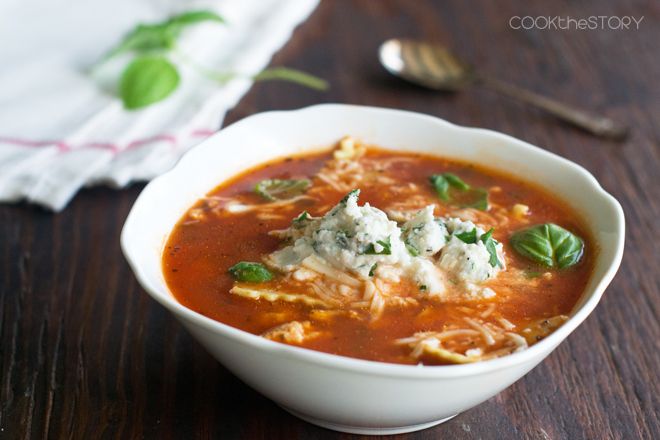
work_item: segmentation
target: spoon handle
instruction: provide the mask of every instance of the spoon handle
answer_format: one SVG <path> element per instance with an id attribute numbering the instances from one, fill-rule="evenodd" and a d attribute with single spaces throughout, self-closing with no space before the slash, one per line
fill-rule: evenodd
<path id="1" fill-rule="evenodd" d="M 478 78 L 478 82 L 492 89 L 540 108 L 557 117 L 575 126 L 601 137 L 619 140 L 624 139 L 628 133 L 628 128 L 609 118 L 593 115 L 569 106 L 552 99 L 508 83 L 486 76 L 482 76 Z"/>

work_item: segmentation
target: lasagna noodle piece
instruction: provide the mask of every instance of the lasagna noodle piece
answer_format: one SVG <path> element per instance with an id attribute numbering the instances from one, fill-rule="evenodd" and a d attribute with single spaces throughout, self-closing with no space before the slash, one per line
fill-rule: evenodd
<path id="1" fill-rule="evenodd" d="M 230 290 L 230 293 L 243 297 L 257 300 L 262 299 L 271 302 L 281 301 L 293 303 L 300 303 L 314 307 L 319 307 L 330 308 L 330 305 L 326 302 L 322 300 L 308 295 L 289 293 L 271 290 L 247 288 L 236 285 Z"/>

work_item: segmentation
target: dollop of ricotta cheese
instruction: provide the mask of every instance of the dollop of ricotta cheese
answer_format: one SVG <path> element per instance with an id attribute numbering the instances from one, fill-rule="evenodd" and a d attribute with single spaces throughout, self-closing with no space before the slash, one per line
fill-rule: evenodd
<path id="1" fill-rule="evenodd" d="M 396 222 L 389 220 L 384 212 L 366 203 L 362 206 L 358 206 L 359 189 L 350 193 L 340 202 L 321 218 L 309 220 L 294 244 L 272 254 L 267 258 L 267 262 L 276 267 L 286 269 L 297 264 L 309 255 L 316 254 L 337 269 L 350 271 L 366 278 L 379 265 L 408 266 L 411 258 L 401 238 L 401 232 Z"/>
<path id="2" fill-rule="evenodd" d="M 490 258 L 490 254 L 482 242 L 478 242 L 474 244 L 468 244 L 453 236 L 443 249 L 438 263 L 439 267 L 447 272 L 452 274 L 459 280 L 464 282 L 477 283 L 483 282 L 495 276 L 499 270 L 498 266 L 493 267 L 489 262 Z"/>
<path id="3" fill-rule="evenodd" d="M 485 231 L 470 221 L 463 221 L 457 218 L 450 218 L 445 220 L 445 224 L 451 235 L 449 240 L 443 248 L 438 261 L 439 267 L 459 280 L 465 283 L 481 283 L 494 277 L 503 267 L 503 252 L 501 242 L 494 245 L 502 267 L 490 264 L 491 256 L 485 244 L 481 239 Z M 475 243 L 467 243 L 456 236 L 460 234 L 470 233 L 475 230 Z"/>
<path id="4" fill-rule="evenodd" d="M 405 276 L 414 281 L 422 292 L 431 296 L 444 294 L 446 279 L 462 283 L 471 297 L 495 294 L 489 289 L 483 292 L 477 285 L 492 278 L 503 268 L 502 244 L 495 244 L 500 264 L 491 265 L 492 256 L 482 238 L 486 231 L 471 222 L 455 218 L 434 218 L 434 205 L 423 208 L 400 227 L 382 211 L 366 203 L 362 206 L 358 205 L 359 190 L 354 190 L 322 217 L 314 218 L 305 213 L 294 219 L 290 228 L 278 232 L 293 243 L 265 257 L 266 264 L 279 270 L 290 272 L 299 268 L 302 261 L 311 255 L 322 258 L 325 262 L 339 270 L 349 272 L 365 279 L 375 275 L 396 282 L 400 276 Z"/>
<path id="5" fill-rule="evenodd" d="M 431 256 L 437 253 L 446 244 L 447 229 L 443 222 L 434 217 L 434 205 L 429 205 L 421 210 L 401 227 L 403 240 L 412 255 Z"/>

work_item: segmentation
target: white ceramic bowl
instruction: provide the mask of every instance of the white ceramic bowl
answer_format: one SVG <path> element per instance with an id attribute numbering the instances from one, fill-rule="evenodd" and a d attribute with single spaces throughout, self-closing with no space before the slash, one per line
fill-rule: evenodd
<path id="1" fill-rule="evenodd" d="M 122 231 L 121 246 L 143 289 L 172 313 L 211 354 L 243 381 L 294 414 L 310 422 L 332 429 L 354 433 L 389 434 L 413 431 L 437 424 L 488 399 L 516 381 L 544 359 L 591 313 L 621 263 L 624 241 L 624 215 L 618 202 L 601 188 L 593 176 L 581 167 L 567 160 L 509 136 L 488 130 L 460 127 L 431 116 L 388 109 L 333 104 L 313 106 L 299 110 L 261 113 L 242 120 L 224 129 L 187 153 L 173 169 L 148 184 L 133 206 Z M 273 342 L 212 320 L 181 305 L 171 296 L 161 271 L 161 255 L 168 235 L 183 213 L 196 201 L 224 180 L 246 168 L 276 157 L 331 145 L 346 134 L 370 143 L 394 150 L 426 152 L 498 168 L 527 180 L 532 180 L 550 189 L 585 217 L 597 243 L 598 253 L 593 274 L 584 294 L 567 322 L 548 337 L 524 351 L 497 359 L 473 364 L 445 366 L 407 366 L 352 359 Z"/>

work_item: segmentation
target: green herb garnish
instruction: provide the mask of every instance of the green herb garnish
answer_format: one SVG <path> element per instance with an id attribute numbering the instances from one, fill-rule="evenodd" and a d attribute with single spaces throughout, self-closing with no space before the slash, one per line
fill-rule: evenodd
<path id="1" fill-rule="evenodd" d="M 359 198 L 360 193 L 360 189 L 354 189 L 348 193 L 340 200 L 340 204 L 345 205 L 350 197 L 354 196 L 357 198 Z"/>
<path id="2" fill-rule="evenodd" d="M 476 243 L 477 239 L 477 232 L 476 228 L 474 228 L 470 231 L 469 231 L 453 235 L 457 238 L 467 244 L 472 244 Z"/>
<path id="3" fill-rule="evenodd" d="M 569 231 L 557 225 L 550 223 L 530 227 L 516 232 L 511 236 L 510 241 L 513 248 L 521 255 L 548 267 L 566 268 L 576 264 L 581 259 L 584 249 L 584 243 L 582 239 Z"/>
<path id="4" fill-rule="evenodd" d="M 271 280 L 273 276 L 271 272 L 261 263 L 249 262 L 242 261 L 229 268 L 229 273 L 238 281 L 258 283 L 265 282 Z"/>
<path id="5" fill-rule="evenodd" d="M 499 266 L 500 267 L 504 267 L 498 257 L 496 247 L 497 241 L 492 238 L 492 236 L 494 229 L 492 228 L 484 234 L 483 233 L 479 239 L 483 242 L 486 248 L 490 255 L 489 263 L 493 267 Z"/>
<path id="6" fill-rule="evenodd" d="M 269 201 L 273 201 L 293 198 L 305 192 L 312 183 L 307 179 L 265 179 L 256 184 L 254 190 L 257 194 Z"/>
<path id="7" fill-rule="evenodd" d="M 373 277 L 377 268 L 377 263 L 375 263 L 370 269 L 369 273 L 368 274 L 369 277 Z"/>
<path id="8" fill-rule="evenodd" d="M 375 245 L 372 243 L 368 245 L 363 254 L 372 255 L 391 255 L 391 246 L 390 237 L 388 237 L 384 240 L 377 240 L 376 243 L 380 245 L 383 249 L 378 253 L 375 249 Z"/>
<path id="9" fill-rule="evenodd" d="M 296 226 L 300 226 L 304 223 L 311 220 L 312 218 L 310 214 L 306 211 L 303 211 L 300 215 L 293 219 L 293 221 L 292 221 Z"/>
<path id="10" fill-rule="evenodd" d="M 473 188 L 466 192 L 462 198 L 464 202 L 459 205 L 465 208 L 474 208 L 479 210 L 486 211 L 489 209 L 488 196 L 488 190 L 481 188 Z"/>
<path id="11" fill-rule="evenodd" d="M 488 190 L 481 188 L 473 188 L 459 177 L 451 173 L 443 173 L 441 174 L 435 174 L 429 177 L 429 181 L 434 188 L 439 198 L 444 201 L 455 203 L 462 207 L 469 207 L 481 210 L 488 210 Z M 450 191 L 452 187 L 455 191 L 451 195 Z"/>
<path id="12" fill-rule="evenodd" d="M 483 242 L 490 256 L 489 262 L 492 267 L 498 266 L 502 267 L 502 264 L 499 260 L 497 253 L 496 246 L 498 242 L 492 238 L 492 236 L 494 229 L 492 228 L 477 239 L 477 232 L 476 228 L 471 229 L 473 230 L 453 235 L 457 238 L 467 244 L 475 244 L 479 241 Z"/>
<path id="13" fill-rule="evenodd" d="M 443 173 L 442 175 L 447 181 L 449 185 L 457 189 L 462 190 L 469 190 L 471 187 L 459 177 L 454 174 L 450 173 Z"/>
<path id="14" fill-rule="evenodd" d="M 406 248 L 409 254 L 414 257 L 419 256 L 420 253 L 416 247 L 406 242 L 405 245 Z"/>
<path id="15" fill-rule="evenodd" d="M 433 175 L 429 177 L 429 181 L 436 191 L 437 194 L 440 199 L 447 201 L 449 200 L 449 182 L 445 176 L 440 174 L 441 175 Z"/>

